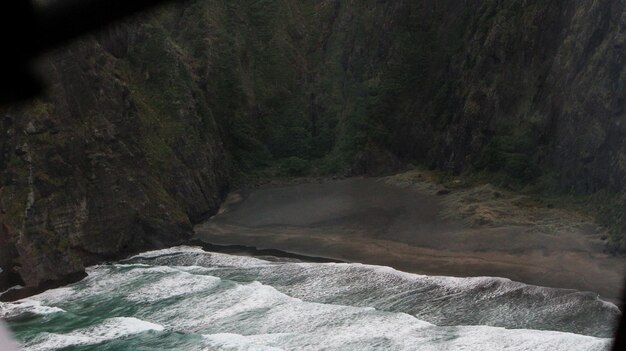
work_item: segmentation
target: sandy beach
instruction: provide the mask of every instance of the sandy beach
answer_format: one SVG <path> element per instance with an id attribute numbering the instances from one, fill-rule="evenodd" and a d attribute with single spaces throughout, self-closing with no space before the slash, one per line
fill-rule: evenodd
<path id="1" fill-rule="evenodd" d="M 519 198 L 486 187 L 458 190 L 437 194 L 438 187 L 427 182 L 403 182 L 393 178 L 361 178 L 282 185 L 267 185 L 256 189 L 231 193 L 218 214 L 195 228 L 197 238 L 205 242 L 218 245 L 242 245 L 346 261 L 389 266 L 412 273 L 463 277 L 484 276 L 502 277 L 530 284 L 587 291 L 598 294 L 604 299 L 620 304 L 626 264 L 626 259 L 609 255 L 603 251 L 602 231 L 584 219 L 553 209 L 522 205 Z"/>

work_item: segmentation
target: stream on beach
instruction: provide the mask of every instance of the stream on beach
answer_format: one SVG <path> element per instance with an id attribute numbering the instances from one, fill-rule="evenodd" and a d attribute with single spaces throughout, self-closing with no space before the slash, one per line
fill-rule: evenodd
<path id="1" fill-rule="evenodd" d="M 0 303 L 0 317 L 6 321 L 25 350 L 321 350 L 586 350 L 609 350 L 613 333 L 620 313 L 616 306 L 599 298 L 597 294 L 527 285 L 506 279 L 489 277 L 461 278 L 418 275 L 401 272 L 388 267 L 348 263 L 311 263 L 289 258 L 266 256 L 253 257 L 209 252 L 197 247 L 183 246 L 169 249 L 147 252 L 119 262 L 89 267 L 87 279 L 13 303 Z"/>

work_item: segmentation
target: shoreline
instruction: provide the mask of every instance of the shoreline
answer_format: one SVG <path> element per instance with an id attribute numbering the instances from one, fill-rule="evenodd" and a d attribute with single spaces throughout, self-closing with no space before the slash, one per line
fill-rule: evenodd
<path id="1" fill-rule="evenodd" d="M 273 257 L 285 259 L 291 259 L 304 262 L 319 263 L 348 263 L 341 260 L 330 258 L 305 255 L 274 249 L 264 249 L 251 246 L 237 245 L 221 245 L 208 243 L 194 238 L 177 246 L 197 246 L 208 252 L 220 253 L 233 255 L 263 258 L 269 258 Z M 10 303 L 33 296 L 40 294 L 48 290 L 64 287 L 79 282 L 87 277 L 87 273 L 78 273 L 62 281 L 54 281 L 46 287 L 32 287 L 14 286 L 4 291 L 0 292 L 0 302 Z M 113 262 L 122 262 L 134 256 L 130 256 Z M 143 251 L 148 252 L 160 249 Z M 100 264 L 105 264 L 109 262 L 104 262 Z"/>
<path id="2" fill-rule="evenodd" d="M 296 260 L 300 262 L 315 263 L 349 263 L 362 264 L 368 266 L 388 267 L 403 273 L 414 274 L 421 274 L 421 273 L 406 271 L 395 267 L 364 262 L 355 262 L 343 260 L 334 257 L 314 256 L 309 255 L 299 252 L 294 252 L 276 249 L 241 245 L 216 244 L 207 242 L 197 238 L 194 238 L 178 246 L 186 246 L 201 247 L 205 252 L 227 254 L 237 256 L 241 256 L 254 257 L 271 261 L 275 258 Z M 0 292 L 0 302 L 5 302 L 10 303 L 33 296 L 37 295 L 46 291 L 70 285 L 78 282 L 87 277 L 86 273 L 84 276 L 65 283 L 59 283 L 45 289 L 38 289 L 34 292 L 27 288 L 18 286 L 14 286 L 3 292 Z M 482 278 L 505 279 L 531 286 L 546 288 L 569 290 L 577 292 L 585 292 L 580 290 L 569 288 L 539 285 L 520 281 L 505 277 L 485 275 L 486 276 L 463 276 L 443 274 L 422 274 L 431 277 L 475 278 Z M 622 310 L 623 306 L 619 305 L 620 301 L 613 299 L 608 299 L 598 294 L 598 299 L 611 304 Z M 121 262 L 134 256 L 133 255 L 116 262 Z M 13 297 L 12 292 L 19 294 Z M 154 251 L 149 249 L 147 252 Z M 3 298 L 7 296 L 10 298 Z"/>
<path id="3" fill-rule="evenodd" d="M 199 239 L 192 239 L 187 245 L 200 247 L 204 250 L 210 253 L 220 253 L 238 256 L 246 256 L 264 259 L 270 258 L 289 259 L 295 259 L 301 262 L 310 263 L 337 263 L 356 264 L 374 267 L 389 268 L 402 274 L 410 274 L 421 275 L 433 278 L 485 278 L 497 280 L 503 279 L 522 284 L 526 286 L 551 289 L 570 291 L 578 293 L 591 293 L 597 295 L 598 300 L 613 305 L 622 312 L 624 306 L 620 305 L 618 300 L 607 299 L 593 292 L 583 291 L 571 288 L 556 287 L 533 284 L 519 281 L 505 277 L 493 276 L 461 276 L 449 275 L 427 274 L 421 274 L 413 272 L 409 272 L 389 266 L 360 262 L 345 261 L 330 257 L 309 256 L 301 253 L 284 251 L 282 250 L 258 248 L 250 246 L 236 245 L 222 245 L 205 242 Z"/>
<path id="4" fill-rule="evenodd" d="M 473 188 L 465 192 L 453 190 L 451 195 L 440 196 L 436 187 L 431 184 L 390 184 L 389 178 L 351 178 L 323 182 L 269 186 L 232 193 L 216 216 L 195 227 L 196 239 L 218 245 L 241 245 L 263 249 L 272 249 L 304 256 L 325 257 L 342 261 L 387 266 L 406 272 L 427 275 L 462 277 L 488 276 L 505 278 L 531 285 L 591 292 L 621 307 L 626 259 L 605 254 L 600 238 L 602 234 L 580 219 L 581 226 L 574 215 L 563 214 L 563 218 L 552 218 L 560 214 L 554 210 L 532 209 L 545 217 L 537 217 L 536 224 L 526 224 L 527 213 L 494 215 L 494 210 L 480 200 L 469 204 L 493 217 L 487 217 L 489 224 L 480 224 L 485 220 L 474 213 L 468 219 L 480 223 L 472 227 L 461 215 L 451 217 L 450 212 L 465 211 L 466 199 L 477 197 Z M 501 198 L 509 195 L 498 195 L 497 208 L 502 207 Z"/>
<path id="5" fill-rule="evenodd" d="M 349 262 L 385 266 L 405 272 L 432 276 L 505 278 L 530 285 L 592 292 L 598 294 L 604 300 L 623 308 L 622 288 L 626 271 L 626 258 L 607 255 L 598 243 L 598 233 L 592 235 L 583 231 L 568 233 L 535 233 L 522 224 L 470 227 L 462 220 L 449 216 L 450 207 L 445 205 L 454 197 L 438 195 L 440 188 L 432 183 L 410 184 L 389 181 L 391 177 L 375 178 L 316 179 L 311 181 L 270 184 L 231 193 L 215 216 L 194 227 L 195 237 L 179 244 L 199 246 L 208 251 L 261 257 L 270 256 L 313 262 Z M 0 295 L 0 302 L 11 302 L 80 281 L 87 275 L 78 273 L 67 279 L 51 282 L 46 287 L 10 289 Z M 399 191 L 404 199 L 390 203 L 389 198 L 397 197 Z M 406 207 L 416 211 L 407 218 Z M 429 235 L 415 235 L 415 230 L 429 233 Z M 266 202 L 268 193 L 273 201 Z M 451 195 L 459 196 L 454 189 Z"/>
<path id="6" fill-rule="evenodd" d="M 496 277 L 481 277 L 470 279 L 412 275 L 386 267 L 357 264 L 295 264 L 290 260 L 264 261 L 240 256 L 216 257 L 198 247 L 183 246 L 149 252 L 136 261 L 129 277 L 128 267 L 119 267 L 95 266 L 94 271 L 106 272 L 108 288 L 103 296 L 99 294 L 102 282 L 90 279 L 77 291 L 67 290 L 54 293 L 51 301 L 44 297 L 33 299 L 45 307 L 55 309 L 71 319 L 71 314 L 87 315 L 79 310 L 104 317 L 88 323 L 97 325 L 119 315 L 123 311 L 123 316 L 162 326 L 164 321 L 171 320 L 170 306 L 176 306 L 180 332 L 205 321 L 213 324 L 215 319 L 206 319 L 207 312 L 224 316 L 225 323 L 233 322 L 231 310 L 239 317 L 232 326 L 239 328 L 239 322 L 262 327 L 279 318 L 278 327 L 300 321 L 302 312 L 313 317 L 304 319 L 305 323 L 317 322 L 321 303 L 326 312 L 323 318 L 334 322 L 336 313 L 347 316 L 346 321 L 356 320 L 355 328 L 361 330 L 363 319 L 354 316 L 362 316 L 363 311 L 372 311 L 375 323 L 385 322 L 392 314 L 403 318 L 391 318 L 399 328 L 406 326 L 407 321 L 417 321 L 421 327 L 443 328 L 455 336 L 459 328 L 463 329 L 527 334 L 531 329 L 536 336 L 556 336 L 560 339 L 584 336 L 609 343 L 614 334 L 614 321 L 620 313 L 616 306 L 592 296 L 572 291 L 531 286 Z M 20 316 L 30 312 L 28 302 L 23 308 L 19 304 L 12 306 L 18 313 L 9 312 L 7 321 L 21 324 Z M 244 254 L 267 254 L 250 247 L 219 247 L 215 250 L 245 250 Z M 158 267 L 175 263 L 191 266 L 192 270 L 164 270 Z M 512 307 L 512 319 L 503 317 L 502 308 Z M 155 292 L 154 299 L 143 300 L 146 292 Z M 144 312 L 143 303 L 159 302 Z M 154 286 L 170 287 L 173 282 L 180 283 L 170 291 Z M 278 317 L 273 312 L 277 302 L 281 308 Z M 36 327 L 39 320 L 30 318 L 30 325 Z M 104 301 L 103 309 L 94 311 L 99 302 Z M 440 337 L 436 335 L 431 339 L 438 345 Z M 478 307 L 477 315 L 466 313 Z M 259 316 L 268 322 L 258 323 Z M 226 288 L 217 290 L 215 283 Z M 58 303 L 70 296 L 64 305 Z M 415 336 L 415 330 L 411 329 L 409 333 Z M 356 338 L 363 338 L 359 331 Z M 78 292 L 77 301 L 72 298 Z M 261 315 L 250 315 L 259 311 Z"/>
<path id="7" fill-rule="evenodd" d="M 366 259 L 356 251 L 354 247 L 365 246 L 363 242 L 353 240 L 349 245 L 338 247 L 336 254 L 325 255 L 320 251 L 313 251 L 297 246 L 293 246 L 293 241 L 302 240 L 300 245 L 304 245 L 308 243 L 304 238 L 291 236 L 292 241 L 291 245 L 274 245 L 263 244 L 254 239 L 246 240 L 241 237 L 234 239 L 220 239 L 216 242 L 211 243 L 197 239 L 193 241 L 194 245 L 200 240 L 204 243 L 198 246 L 204 247 L 245 248 L 247 252 L 242 254 L 261 258 L 266 255 L 249 254 L 252 251 L 261 252 L 272 252 L 271 256 L 300 259 L 305 262 L 320 262 L 355 263 L 385 267 L 389 267 L 402 272 L 419 275 L 464 278 L 486 277 L 491 278 L 502 278 L 532 286 L 586 292 L 597 295 L 599 299 L 616 305 L 622 311 L 624 307 L 623 296 L 619 292 L 614 295 L 602 294 L 598 291 L 608 291 L 602 289 L 594 290 L 584 288 L 590 285 L 583 279 L 581 284 L 573 284 L 566 278 L 545 280 L 546 278 L 534 273 L 533 268 L 541 270 L 541 266 L 526 265 L 504 260 L 490 260 L 480 256 L 470 256 L 424 249 L 411 250 L 409 245 L 399 245 L 394 247 L 388 243 L 370 243 L 373 247 L 378 246 L 381 254 L 396 250 L 398 252 L 386 258 Z M 565 275 L 571 277 L 577 277 L 579 273 L 575 270 L 553 271 L 554 275 Z M 326 244 L 315 243 L 318 247 L 327 248 L 331 245 L 337 245 L 339 241 L 335 239 Z M 239 255 L 243 253 L 226 249 L 222 251 L 210 251 Z M 233 242 L 245 242 L 250 245 L 229 244 Z M 521 270 L 529 271 L 523 275 L 514 272 Z M 403 248 L 412 251 L 406 252 L 401 252 Z M 314 240 L 321 237 L 308 238 Z M 406 255 L 411 259 L 406 261 Z M 260 246 L 253 246 L 255 242 Z"/>
<path id="8" fill-rule="evenodd" d="M 192 239 L 185 245 L 201 247 L 205 251 L 213 253 L 219 253 L 240 256 L 247 256 L 260 258 L 267 257 L 272 257 L 288 259 L 292 259 L 304 262 L 317 263 L 350 263 L 348 262 L 332 258 L 316 256 L 312 256 L 275 249 L 259 248 L 253 246 L 235 245 L 222 245 L 210 243 L 195 238 Z"/>

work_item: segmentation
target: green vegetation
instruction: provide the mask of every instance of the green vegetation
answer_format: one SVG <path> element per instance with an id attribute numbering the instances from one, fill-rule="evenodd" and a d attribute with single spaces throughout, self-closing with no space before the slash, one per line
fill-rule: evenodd
<path id="1" fill-rule="evenodd" d="M 309 171 L 310 165 L 306 160 L 293 156 L 280 161 L 280 166 L 281 173 L 287 176 L 302 176 L 306 175 Z"/>
<path id="2" fill-rule="evenodd" d="M 452 8 L 419 1 L 398 1 L 391 5 L 368 0 L 341 2 L 216 1 L 193 3 L 182 18 L 192 18 L 173 40 L 195 68 L 191 79 L 199 83 L 207 99 L 207 108 L 217 121 L 232 155 L 238 179 L 348 174 L 364 150 L 389 151 L 400 157 L 455 175 L 462 173 L 509 188 L 546 198 L 584 195 L 585 189 L 572 191 L 574 179 L 566 182 L 554 160 L 556 135 L 550 113 L 535 101 L 537 90 L 551 65 L 519 62 L 521 57 L 531 57 L 536 48 L 553 45 L 537 39 L 541 31 L 536 20 L 539 14 L 561 16 L 550 4 L 485 1 Z M 624 208 L 620 200 L 610 200 L 616 210 L 600 210 L 597 217 L 611 229 L 613 242 L 622 240 L 624 228 L 620 214 Z"/>
<path id="3" fill-rule="evenodd" d="M 541 170 L 538 164 L 534 161 L 537 144 L 531 132 L 526 132 L 520 135 L 500 135 L 496 136 L 484 147 L 483 152 L 477 164 L 477 169 L 485 169 L 492 173 L 503 172 L 506 178 L 520 184 L 525 184 L 538 178 L 541 174 Z"/>
<path id="4" fill-rule="evenodd" d="M 564 12 L 546 2 L 504 2 L 492 0 L 478 2 L 349 0 L 343 1 L 210 0 L 189 2 L 164 8 L 129 29 L 127 53 L 114 60 L 115 78 L 130 91 L 133 139 L 154 176 L 162 182 L 150 185 L 152 198 L 167 204 L 170 200 L 168 190 L 181 169 L 194 168 L 196 155 L 227 151 L 228 162 L 219 163 L 237 184 L 279 177 L 350 175 L 361 164 L 392 162 L 387 154 L 441 171 L 441 178 L 452 179 L 460 175 L 551 200 L 596 192 L 598 218 L 610 228 L 613 243 L 625 241 L 624 200 L 618 195 L 602 195 L 613 190 L 624 190 L 618 178 L 626 169 L 607 175 L 593 173 L 593 167 L 616 163 L 612 160 L 597 164 L 587 160 L 608 139 L 606 127 L 588 122 L 587 110 L 607 111 L 620 103 L 587 97 L 587 92 L 568 91 L 549 85 L 549 81 L 564 82 L 590 73 L 569 72 L 579 64 L 575 61 L 554 65 L 552 59 L 582 57 L 578 38 L 566 38 L 562 44 L 546 33 L 577 32 L 557 29 Z M 572 86 L 589 86 L 609 97 L 606 86 L 618 86 L 603 70 Z M 63 187 L 62 181 L 38 172 L 35 179 L 48 187 Z M 30 113 L 36 120 L 45 115 L 50 105 L 36 103 Z M 52 144 L 64 142 L 46 133 L 33 137 L 34 142 Z M 84 120 L 78 133 L 92 134 L 91 120 Z M 14 157 L 12 167 L 23 178 L 24 166 Z M 580 129 L 591 125 L 588 132 L 579 137 Z M 565 74 L 554 67 L 566 67 Z M 594 63 L 593 67 L 612 66 Z"/>

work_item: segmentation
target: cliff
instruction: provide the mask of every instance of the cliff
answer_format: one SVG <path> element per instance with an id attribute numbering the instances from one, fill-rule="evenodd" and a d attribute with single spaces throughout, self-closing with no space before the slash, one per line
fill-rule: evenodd
<path id="1" fill-rule="evenodd" d="M 0 160 L 3 175 L 2 194 L 3 205 L 0 262 L 3 271 L 0 287 L 18 283 L 34 287 L 77 276 L 89 264 L 116 258 L 150 248 L 170 246 L 182 242 L 192 234 L 192 224 L 215 212 L 228 188 L 230 161 L 225 152 L 220 129 L 208 109 L 206 98 L 195 82 L 194 72 L 174 43 L 148 23 L 120 26 L 94 38 L 86 39 L 43 60 L 41 67 L 51 85 L 48 95 L 24 107 L 11 107 L 3 114 L 2 153 Z M 156 54 L 149 50 L 158 47 Z"/>
<path id="2" fill-rule="evenodd" d="M 626 4 L 619 0 L 550 1 L 495 0 L 481 1 L 434 0 L 385 2 L 346 0 L 192 1 L 160 9 L 86 38 L 43 59 L 40 68 L 51 84 L 48 94 L 24 106 L 12 106 L 2 110 L 1 156 L 3 224 L 0 233 L 0 289 L 19 281 L 33 287 L 83 271 L 83 266 L 150 248 L 172 245 L 190 237 L 191 225 L 215 212 L 231 181 L 261 171 L 268 175 L 321 174 L 381 174 L 400 168 L 404 159 L 456 173 L 478 174 L 516 189 L 585 195 L 609 204 L 601 217 L 611 228 L 613 245 L 623 245 L 626 174 L 626 72 Z"/>

